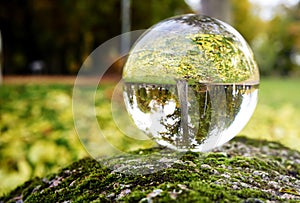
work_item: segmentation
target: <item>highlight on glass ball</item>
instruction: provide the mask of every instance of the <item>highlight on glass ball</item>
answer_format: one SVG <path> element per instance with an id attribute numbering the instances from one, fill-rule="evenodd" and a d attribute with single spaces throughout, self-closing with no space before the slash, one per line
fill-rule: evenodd
<path id="1" fill-rule="evenodd" d="M 210 17 L 192 14 L 187 14 L 167 19 L 155 25 L 146 31 L 137 41 L 130 52 L 123 70 L 123 79 L 124 83 L 123 94 L 126 108 L 136 126 L 160 145 L 180 151 L 208 151 L 225 143 L 238 134 L 248 122 L 254 111 L 257 103 L 259 83 L 259 71 L 251 50 L 247 43 L 239 33 L 231 26 L 219 20 Z"/>

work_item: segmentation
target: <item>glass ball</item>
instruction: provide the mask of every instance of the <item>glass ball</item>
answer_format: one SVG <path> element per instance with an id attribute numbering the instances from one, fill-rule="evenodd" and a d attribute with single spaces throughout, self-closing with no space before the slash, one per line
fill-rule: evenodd
<path id="1" fill-rule="evenodd" d="M 192 14 L 187 14 L 170 18 L 160 22 L 149 29 L 139 38 L 131 50 L 123 70 L 123 78 L 124 84 L 123 93 L 126 109 L 137 127 L 161 145 L 181 151 L 208 151 L 227 142 L 240 132 L 250 119 L 255 109 L 258 97 L 259 79 L 259 71 L 251 50 L 244 38 L 231 26 L 219 20 L 210 17 Z"/>

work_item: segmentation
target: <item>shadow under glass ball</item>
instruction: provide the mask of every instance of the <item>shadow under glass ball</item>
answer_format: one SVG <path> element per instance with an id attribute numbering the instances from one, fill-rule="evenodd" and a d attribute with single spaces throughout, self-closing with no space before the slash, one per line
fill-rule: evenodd
<path id="1" fill-rule="evenodd" d="M 130 53 L 123 71 L 124 86 L 123 91 L 124 99 L 127 110 L 137 127 L 161 145 L 181 151 L 208 151 L 227 142 L 240 132 L 252 116 L 257 102 L 259 83 L 259 72 L 251 50 L 240 34 L 232 27 L 220 21 L 206 16 L 194 15 L 189 14 L 168 19 L 159 23 L 148 30 L 136 43 Z"/>

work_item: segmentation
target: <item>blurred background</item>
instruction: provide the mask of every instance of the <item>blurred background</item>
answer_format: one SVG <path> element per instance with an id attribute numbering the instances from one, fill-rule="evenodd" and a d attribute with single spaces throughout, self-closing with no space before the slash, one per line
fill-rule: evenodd
<path id="1" fill-rule="evenodd" d="M 198 13 L 213 16 L 227 22 L 237 29 L 244 37 L 252 48 L 262 76 L 260 98 L 256 111 L 250 122 L 240 134 L 252 137 L 278 141 L 291 148 L 300 150 L 300 108 L 300 0 L 150 0 L 146 1 L 134 0 L 78 0 L 74 1 L 62 0 L 0 0 L 0 7 L 0 117 L 0 195 L 34 176 L 41 176 L 55 171 L 71 162 L 88 155 L 81 144 L 74 129 L 72 113 L 72 90 L 75 77 L 86 57 L 97 47 L 106 41 L 124 32 L 141 29 L 145 29 L 166 18 L 176 15 L 188 13 Z M 105 84 L 100 86 L 97 95 L 97 102 L 99 113 L 96 117 L 102 125 L 103 131 L 114 136 L 120 133 L 114 126 L 111 116 L 108 111 L 113 88 L 114 78 L 119 77 L 122 71 L 122 62 L 116 62 L 111 67 Z M 114 61 L 118 56 L 118 52 L 112 52 L 110 60 Z M 128 145 L 125 139 L 121 144 Z"/>
<path id="2" fill-rule="evenodd" d="M 81 0 L 71 1 L 27 0 L 23 1 L 19 0 L 2 0 L 0 10 L 0 24 L 2 39 L 2 71 L 4 75 L 18 74 L 26 75 L 35 73 L 50 74 L 76 74 L 85 58 L 99 45 L 109 39 L 120 34 L 124 31 L 146 29 L 161 20 L 175 15 L 192 12 L 207 14 L 214 16 L 231 24 L 242 34 L 252 47 L 261 70 L 261 75 L 298 76 L 300 68 L 300 25 L 299 21 L 300 15 L 299 0 L 270 0 L 266 1 L 252 0 L 166 0 L 159 1 L 155 0 L 145 2 L 133 0 L 117 0 L 97 1 L 93 0 L 85 1 Z M 129 28 L 122 27 L 122 21 L 127 15 L 122 14 L 122 2 L 131 2 L 128 9 L 130 22 L 126 24 Z"/>

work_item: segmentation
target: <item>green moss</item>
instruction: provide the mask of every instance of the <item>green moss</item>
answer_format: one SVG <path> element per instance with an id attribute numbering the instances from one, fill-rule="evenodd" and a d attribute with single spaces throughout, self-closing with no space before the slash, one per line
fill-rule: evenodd
<path id="1" fill-rule="evenodd" d="M 279 144 L 243 138 L 237 138 L 221 148 L 209 153 L 200 153 L 190 152 L 183 154 L 160 148 L 156 148 L 137 151 L 130 155 L 126 155 L 110 158 L 116 164 L 114 168 L 106 168 L 109 158 L 103 162 L 88 158 L 83 159 L 56 173 L 43 178 L 35 178 L 25 183 L 8 194 L 0 198 L 0 202 L 13 202 L 20 200 L 27 202 L 63 202 L 67 201 L 78 202 L 195 202 L 256 202 L 269 200 L 274 201 L 283 201 L 285 197 L 295 201 L 300 199 L 299 191 L 300 185 L 298 159 L 300 159 L 300 153 L 289 149 Z M 148 169 L 149 174 L 135 173 L 121 173 L 119 168 L 129 163 L 131 164 L 125 172 L 131 168 L 138 166 L 149 157 L 153 158 L 144 164 L 151 169 L 156 159 L 152 159 L 157 156 L 163 157 L 178 157 L 171 165 L 167 164 L 158 171 Z M 278 161 L 277 151 L 287 151 L 281 157 L 281 162 Z M 142 159 L 132 155 L 143 154 Z M 265 146 L 263 155 L 261 146 Z"/>

